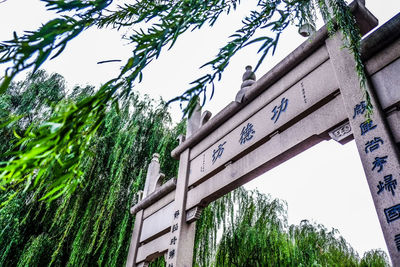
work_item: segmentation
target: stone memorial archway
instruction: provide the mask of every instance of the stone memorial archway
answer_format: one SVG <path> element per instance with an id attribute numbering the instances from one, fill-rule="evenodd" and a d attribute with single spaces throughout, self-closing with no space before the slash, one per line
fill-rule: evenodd
<path id="1" fill-rule="evenodd" d="M 144 266 L 157 257 L 165 255 L 168 267 L 192 266 L 195 225 L 203 208 L 216 199 L 322 141 L 333 139 L 343 144 L 353 139 L 356 143 L 387 246 L 394 266 L 400 266 L 400 183 L 400 163 L 398 147 L 400 140 L 400 25 L 400 14 L 365 38 L 362 43 L 362 55 L 369 80 L 367 85 L 372 93 L 371 99 L 374 109 L 370 120 L 365 117 L 366 108 L 364 98 L 355 69 L 354 57 L 343 46 L 340 32 L 329 39 L 326 27 L 322 28 L 284 59 L 269 72 L 256 81 L 249 69 L 245 74 L 243 85 L 235 100 L 210 120 L 211 114 L 197 109 L 189 120 L 186 141 L 182 136 L 179 146 L 172 152 L 172 156 L 180 161 L 177 179 L 173 178 L 163 185 L 159 183 L 162 176 L 157 154 L 153 158 L 149 167 L 142 199 L 130 210 L 136 217 L 126 266 Z M 365 7 L 363 1 L 355 1 L 350 6 L 364 35 L 377 25 L 377 20 Z"/>

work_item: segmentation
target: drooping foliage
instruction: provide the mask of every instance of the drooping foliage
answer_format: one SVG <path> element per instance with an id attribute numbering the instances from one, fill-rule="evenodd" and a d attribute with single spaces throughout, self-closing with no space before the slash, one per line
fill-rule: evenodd
<path id="1" fill-rule="evenodd" d="M 135 193 L 143 187 L 148 163 L 153 153 L 159 152 L 161 165 L 167 177 L 171 178 L 177 171 L 177 161 L 170 158 L 170 152 L 177 144 L 176 138 L 183 128 L 181 124 L 172 129 L 169 115 L 164 103 L 157 103 L 146 97 L 142 98 L 132 93 L 118 110 L 115 106 L 108 107 L 105 113 L 104 123 L 98 129 L 82 159 L 81 172 L 81 185 L 74 192 L 51 202 L 38 201 L 48 184 L 39 182 L 37 191 L 21 191 L 21 184 L 0 193 L 1 203 L 13 195 L 12 199 L 0 209 L 0 266 L 91 266 L 95 265 L 108 266 L 122 266 L 126 259 L 130 236 L 132 231 L 134 216 L 129 214 L 129 207 L 135 202 Z M 76 87 L 70 97 L 61 94 L 63 87 L 63 79 L 58 75 L 49 76 L 42 72 L 38 72 L 39 77 L 33 81 L 27 81 L 12 85 L 10 93 L 1 99 L 2 113 L 12 112 L 23 115 L 22 123 L 32 116 L 34 123 L 32 127 L 39 127 L 45 120 L 42 110 L 57 110 L 54 101 L 60 101 L 59 106 L 75 103 L 77 99 L 86 97 L 92 88 Z M 1 152 L 10 151 L 10 141 L 19 141 L 10 131 L 9 135 L 2 135 L 2 139 L 9 147 L 3 148 Z M 33 124 L 23 123 L 15 131 L 20 132 Z M 57 94 L 53 96 L 52 85 L 59 86 Z M 2 160 L 8 155 L 1 153 Z M 29 105 L 30 109 L 26 110 L 24 105 Z"/>
<path id="2" fill-rule="evenodd" d="M 168 113 L 164 105 L 156 103 L 148 98 L 142 98 L 132 93 L 119 109 L 114 106 L 108 106 L 104 122 L 91 140 L 90 145 L 83 158 L 81 185 L 74 192 L 49 202 L 38 200 L 48 184 L 40 181 L 37 191 L 21 190 L 23 183 L 0 193 L 0 202 L 8 200 L 7 204 L 0 208 L 0 266 L 123 266 L 127 256 L 134 219 L 128 208 L 136 202 L 135 194 L 143 188 L 147 167 L 153 153 L 159 152 L 161 167 L 167 178 L 176 176 L 178 162 L 170 158 L 170 152 L 177 144 L 176 137 L 184 131 L 184 123 L 171 127 Z M 298 226 L 287 224 L 286 207 L 284 203 L 257 192 L 250 192 L 240 188 L 212 203 L 204 210 L 197 224 L 193 266 L 388 266 L 388 260 L 385 252 L 374 250 L 367 252 L 361 260 L 348 244 L 334 230 L 329 231 L 322 226 L 309 223 L 305 221 Z M 39 127 L 63 105 L 74 103 L 93 93 L 94 87 L 75 87 L 69 95 L 65 96 L 64 80 L 59 74 L 48 75 L 42 71 L 35 73 L 34 79 L 12 84 L 11 89 L 0 100 L 0 111 L 3 117 L 12 114 L 22 116 L 13 124 L 14 128 L 2 128 L 9 133 L 2 135 L 1 160 L 7 158 L 19 136 L 27 127 Z M 164 258 L 160 258 L 150 266 L 165 266 Z"/>
<path id="3" fill-rule="evenodd" d="M 306 220 L 302 221 L 299 225 L 287 225 L 287 208 L 284 202 L 255 191 L 247 191 L 242 188 L 238 189 L 213 203 L 204 211 L 197 225 L 194 266 L 234 266 L 238 267 L 253 266 L 389 266 L 387 254 L 380 250 L 367 251 L 361 259 L 351 246 L 339 234 L 335 229 L 329 230 L 320 224 L 312 223 Z"/>
<path id="4" fill-rule="evenodd" d="M 132 85 L 142 79 L 142 71 L 150 62 L 158 57 L 165 46 L 172 47 L 177 39 L 188 30 L 196 30 L 207 24 L 211 26 L 225 13 L 233 14 L 240 1 L 236 0 L 227 1 L 223 0 L 204 1 L 200 0 L 169 1 L 165 0 L 154 1 L 147 0 L 127 2 L 117 7 L 111 5 L 113 0 L 82 1 L 54 0 L 42 0 L 50 10 L 58 11 L 59 16 L 44 24 L 37 30 L 18 35 L 14 32 L 14 38 L 0 44 L 0 63 L 10 64 L 0 82 L 0 94 L 5 92 L 16 74 L 29 68 L 36 70 L 48 59 L 59 55 L 73 38 L 91 27 L 109 27 L 117 29 L 125 28 L 133 50 L 132 57 L 126 60 L 116 78 L 105 83 L 95 94 L 73 104 L 65 105 L 41 127 L 27 129 L 22 136 L 19 148 L 8 162 L 0 165 L 0 186 L 9 187 L 16 183 L 25 183 L 25 187 L 37 190 L 37 185 L 45 181 L 49 186 L 42 193 L 43 198 L 54 198 L 74 191 L 81 182 L 81 174 L 79 170 L 85 165 L 85 153 L 89 148 L 97 130 L 104 121 L 110 104 L 119 105 L 131 91 Z M 268 53 L 275 51 L 281 34 L 291 23 L 300 26 L 306 23 L 314 24 L 316 19 L 316 11 L 320 10 L 331 26 L 330 31 L 342 30 L 346 45 L 354 55 L 361 84 L 364 85 L 365 77 L 359 50 L 361 37 L 355 21 L 344 0 L 328 0 L 333 12 L 328 12 L 326 0 L 254 0 L 254 9 L 243 20 L 243 25 L 231 36 L 226 45 L 221 48 L 215 58 L 205 63 L 203 67 L 209 67 L 208 74 L 198 78 L 192 84 L 182 95 L 175 98 L 185 105 L 184 112 L 192 112 L 200 96 L 205 101 L 208 96 L 212 97 L 215 82 L 221 79 L 222 74 L 237 51 L 251 44 L 261 42 L 259 66 Z M 254 39 L 254 34 L 261 29 L 270 29 L 269 36 Z M 67 174 L 59 177 L 57 181 L 51 180 L 53 172 L 59 170 Z M 372 110 L 367 92 L 365 90 L 368 112 Z M 338 27 L 332 27 L 334 20 Z"/>

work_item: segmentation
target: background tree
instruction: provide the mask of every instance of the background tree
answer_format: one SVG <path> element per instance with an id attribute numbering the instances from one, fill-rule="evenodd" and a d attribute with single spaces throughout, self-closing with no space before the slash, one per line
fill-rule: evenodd
<path id="1" fill-rule="evenodd" d="M 90 142 L 90 148 L 83 157 L 82 172 L 82 185 L 73 192 L 62 196 L 51 202 L 37 201 L 49 185 L 43 182 L 38 183 L 36 191 L 23 191 L 24 184 L 17 184 L 7 191 L 0 191 L 0 201 L 8 201 L 7 205 L 0 207 L 0 266 L 123 266 L 127 257 L 134 218 L 129 212 L 129 208 L 136 202 L 136 193 L 143 189 L 147 167 L 153 153 L 159 153 L 162 170 L 166 173 L 166 179 L 176 176 L 178 163 L 170 157 L 170 152 L 177 144 L 176 137 L 184 132 L 185 124 L 181 123 L 173 127 L 168 113 L 163 103 L 131 93 L 118 110 L 115 106 L 108 106 L 103 123 Z M 249 192 L 241 188 L 212 203 L 204 210 L 197 224 L 194 266 L 309 266 L 313 265 L 332 266 L 388 266 L 388 258 L 384 252 L 375 249 L 366 253 L 361 260 L 357 254 L 335 230 L 329 231 L 322 226 L 303 221 L 299 226 L 287 224 L 287 211 L 284 203 L 257 192 Z M 33 79 L 11 84 L 10 90 L 0 100 L 2 114 L 23 116 L 14 128 L 16 132 L 21 132 L 30 127 L 40 127 L 40 123 L 50 119 L 60 106 L 74 103 L 93 93 L 93 87 L 75 87 L 71 95 L 65 96 L 64 79 L 58 74 L 49 75 L 39 70 Z M 12 144 L 20 139 L 12 131 L 7 135 L 0 135 L 5 145 L 1 152 L 12 151 Z M 161 258 L 151 266 L 166 266 Z M 0 160 L 7 158 L 7 153 L 1 153 Z M 222 239 L 218 241 L 218 232 L 222 232 Z"/>
<path id="2" fill-rule="evenodd" d="M 196 0 L 174 1 L 136 1 L 119 6 L 110 10 L 111 0 L 76 1 L 56 0 L 43 0 L 51 10 L 57 11 L 60 16 L 43 25 L 39 30 L 19 35 L 14 33 L 14 39 L 4 42 L 0 46 L 0 63 L 12 63 L 1 80 L 0 93 L 4 93 L 17 73 L 29 68 L 35 72 L 44 61 L 61 53 L 70 41 L 90 27 L 111 27 L 116 29 L 127 28 L 133 49 L 133 56 L 127 60 L 119 75 L 105 84 L 92 96 L 82 99 L 76 103 L 57 108 L 57 113 L 40 127 L 29 128 L 21 135 L 20 146 L 15 152 L 14 156 L 0 166 L 0 187 L 10 187 L 17 183 L 24 183 L 27 188 L 35 188 L 42 180 L 50 185 L 43 193 L 44 198 L 52 198 L 74 190 L 82 182 L 80 170 L 84 162 L 83 155 L 88 150 L 97 130 L 104 121 L 106 112 L 112 103 L 117 108 L 130 93 L 133 84 L 142 79 L 142 71 L 150 62 L 158 57 L 166 45 L 172 47 L 177 39 L 186 31 L 199 29 L 205 24 L 213 25 L 222 13 L 233 13 L 240 1 L 232 0 L 228 1 L 222 0 L 204 1 Z M 345 43 L 354 55 L 361 84 L 365 83 L 365 77 L 359 51 L 361 38 L 353 17 L 343 0 L 328 0 L 333 12 L 327 12 L 326 2 L 322 0 L 255 0 L 254 9 L 243 21 L 243 26 L 234 33 L 226 45 L 222 47 L 216 57 L 203 66 L 209 68 L 209 73 L 195 80 L 185 93 L 173 100 L 178 100 L 185 105 L 184 112 L 191 112 L 200 96 L 205 100 L 214 91 L 214 82 L 219 80 L 224 70 L 237 51 L 250 44 L 261 42 L 259 65 L 269 52 L 274 52 L 279 40 L 280 34 L 292 23 L 299 26 L 308 23 L 314 24 L 317 10 L 321 10 L 323 16 L 329 21 L 328 25 L 331 33 L 337 28 L 333 26 L 333 17 L 339 29 L 343 31 L 345 38 Z M 256 31 L 265 28 L 271 30 L 271 36 L 252 39 Z M 55 181 L 50 177 L 53 170 L 60 170 L 66 174 Z M 373 108 L 368 104 L 369 111 Z M 368 92 L 366 98 L 368 103 Z"/>
<path id="3" fill-rule="evenodd" d="M 82 159 L 81 172 L 82 185 L 74 192 L 52 202 L 37 202 L 43 192 L 48 191 L 46 182 L 38 182 L 36 191 L 25 191 L 22 184 L 18 184 L 6 191 L 0 193 L 0 201 L 9 201 L 0 210 L 0 266 L 38 266 L 55 265 L 59 266 L 94 265 L 120 266 L 124 264 L 127 255 L 134 219 L 128 212 L 138 190 L 143 188 L 146 175 L 145 171 L 153 153 L 157 152 L 161 154 L 161 166 L 166 172 L 167 177 L 171 177 L 176 173 L 178 162 L 170 158 L 170 152 L 177 144 L 176 137 L 182 132 L 184 123 L 172 128 L 169 115 L 164 104 L 155 102 L 147 97 L 142 98 L 132 93 L 123 103 L 119 110 L 115 107 L 108 107 L 103 122 L 90 142 L 90 149 L 86 151 Z M 58 74 L 48 75 L 38 70 L 34 79 L 11 85 L 9 92 L 1 97 L 2 112 L 23 116 L 16 131 L 23 131 L 27 128 L 40 127 L 40 123 L 50 118 L 57 102 L 60 109 L 62 105 L 71 105 L 80 99 L 85 99 L 92 90 L 92 87 L 76 87 L 70 96 L 63 94 L 64 79 Z M 11 151 L 11 144 L 19 141 L 18 134 L 10 134 L 0 136 L 8 147 L 2 148 L 2 152 Z M 64 173 L 53 172 L 51 178 L 56 180 Z M 7 153 L 1 153 L 1 161 L 7 157 Z M 34 123 L 24 122 L 30 118 Z M 51 110 L 43 114 L 42 110 Z"/>

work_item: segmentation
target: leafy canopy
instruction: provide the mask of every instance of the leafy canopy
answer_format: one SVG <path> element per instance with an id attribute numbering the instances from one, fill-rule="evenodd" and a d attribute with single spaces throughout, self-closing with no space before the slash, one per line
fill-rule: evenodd
<path id="1" fill-rule="evenodd" d="M 83 163 L 83 156 L 96 132 L 104 121 L 106 110 L 112 106 L 118 109 L 121 101 L 129 95 L 134 84 L 141 81 L 143 69 L 160 55 L 164 47 L 172 47 L 176 41 L 183 33 L 201 28 L 204 24 L 213 25 L 223 13 L 233 14 L 240 0 L 188 0 L 176 1 L 158 0 L 129 1 L 111 10 L 111 0 L 72 1 L 68 0 L 42 0 L 50 10 L 56 11 L 60 16 L 42 25 L 38 30 L 19 35 L 14 32 L 14 39 L 0 43 L 0 63 L 11 64 L 1 79 L 0 94 L 4 94 L 16 74 L 27 69 L 33 69 L 34 74 L 46 60 L 59 56 L 72 39 L 92 27 L 107 27 L 119 30 L 123 28 L 127 31 L 132 48 L 132 56 L 126 60 L 119 74 L 99 88 L 97 92 L 75 103 L 54 107 L 55 112 L 46 122 L 22 132 L 9 160 L 0 164 L 0 187 L 4 189 L 23 183 L 27 189 L 36 187 L 42 181 L 47 181 L 51 185 L 43 198 L 53 198 L 74 190 L 81 181 L 80 167 Z M 184 104 L 184 113 L 191 113 L 201 96 L 205 102 L 208 96 L 212 97 L 215 82 L 220 80 L 223 72 L 236 52 L 248 45 L 260 43 L 258 68 L 268 53 L 274 53 L 281 34 L 291 23 L 299 26 L 306 23 L 315 24 L 317 9 L 329 22 L 331 33 L 338 27 L 344 33 L 345 43 L 354 55 L 361 84 L 364 88 L 365 76 L 359 50 L 361 37 L 355 21 L 344 0 L 327 0 L 333 12 L 327 12 L 328 8 L 325 0 L 259 0 L 254 2 L 254 8 L 242 22 L 242 27 L 231 36 L 226 45 L 221 48 L 215 58 L 205 63 L 202 67 L 208 68 L 209 73 L 196 79 L 184 93 L 170 101 L 179 101 Z M 54 168 L 62 170 L 64 174 L 55 181 L 49 178 Z M 261 29 L 270 29 L 270 36 L 253 38 L 254 34 Z M 0 122 L 3 127 L 17 118 L 7 118 Z M 368 104 L 368 111 L 373 108 Z"/>
<path id="2" fill-rule="evenodd" d="M 171 159 L 171 151 L 177 144 L 177 137 L 184 132 L 185 122 L 171 128 L 171 118 L 164 105 L 134 92 L 121 103 L 120 111 L 114 105 L 107 109 L 103 123 L 92 138 L 89 151 L 85 153 L 81 167 L 83 184 L 73 192 L 63 195 L 51 202 L 37 201 L 48 189 L 47 181 L 41 181 L 36 190 L 24 192 L 22 183 L 7 191 L 0 191 L 0 203 L 8 199 L 8 204 L 0 208 L 0 266 L 123 266 L 127 257 L 135 217 L 130 214 L 129 208 L 137 202 L 136 194 L 144 187 L 147 167 L 153 153 L 159 153 L 161 168 L 168 179 L 177 175 L 178 161 Z M 361 259 L 346 241 L 334 230 L 327 230 L 324 226 L 305 221 L 298 225 L 288 225 L 286 203 L 255 191 L 249 191 L 239 188 L 206 207 L 196 225 L 194 266 L 389 266 L 387 255 L 381 250 L 370 250 Z M 11 84 L 10 90 L 0 97 L 0 110 L 6 114 L 10 112 L 23 116 L 14 127 L 17 134 L 23 132 L 34 122 L 46 122 L 52 115 L 54 104 L 58 102 L 73 103 L 92 95 L 94 87 L 76 87 L 67 97 L 64 88 L 64 79 L 58 74 L 49 75 L 39 70 L 28 80 Z M 11 128 L 1 128 L 0 133 L 0 160 L 4 160 L 5 153 L 12 150 L 12 143 L 18 140 Z M 166 266 L 163 257 L 150 266 Z M 59 173 L 52 172 L 50 179 L 58 178 Z"/>

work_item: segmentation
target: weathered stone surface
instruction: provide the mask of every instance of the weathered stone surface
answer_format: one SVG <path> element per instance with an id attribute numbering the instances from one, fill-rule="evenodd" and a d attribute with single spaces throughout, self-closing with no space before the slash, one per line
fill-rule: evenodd
<path id="1" fill-rule="evenodd" d="M 201 215 L 203 208 L 204 207 L 196 206 L 187 211 L 186 216 L 186 222 L 189 223 L 193 222 L 199 219 Z"/>
<path id="2" fill-rule="evenodd" d="M 347 49 L 340 49 L 342 45 L 342 36 L 338 32 L 334 37 L 327 40 L 326 42 L 334 72 L 339 83 L 345 109 L 351 126 L 353 130 L 353 134 L 364 169 L 369 186 L 391 259 L 394 266 L 400 266 L 400 219 L 400 204 L 398 198 L 400 191 L 397 186 L 397 179 L 400 178 L 400 164 L 399 153 L 393 140 L 392 135 L 386 123 L 383 112 L 374 96 L 372 87 L 369 88 L 372 105 L 374 106 L 373 113 L 368 121 L 365 117 L 365 103 L 358 76 L 355 71 L 355 63 L 354 58 Z"/>
<path id="3" fill-rule="evenodd" d="M 281 131 L 310 113 L 323 103 L 332 99 L 332 94 L 337 90 L 338 86 L 335 81 L 330 64 L 327 60 L 317 68 L 295 84 L 279 95 L 275 99 L 265 98 L 264 107 L 258 110 L 255 106 L 250 105 L 249 108 L 253 108 L 253 113 L 250 117 L 243 121 L 239 120 L 241 114 L 233 116 L 229 121 L 231 125 L 236 125 L 238 126 L 213 144 L 190 162 L 189 186 L 197 185 L 205 178 L 213 173 L 240 154 L 245 154 L 247 150 L 277 131 Z"/>
<path id="4" fill-rule="evenodd" d="M 208 122 L 198 109 L 193 121 L 191 136 L 174 150 L 173 156 L 181 156 L 176 190 L 153 200 L 152 206 L 143 207 L 137 214 L 127 265 L 146 264 L 156 257 L 165 255 L 168 267 L 192 266 L 193 249 L 195 232 L 195 223 L 203 207 L 212 201 L 318 143 L 331 138 L 343 143 L 355 138 L 378 214 L 394 265 L 400 265 L 399 255 L 400 245 L 400 203 L 396 202 L 398 192 L 397 179 L 400 174 L 399 155 L 395 143 L 400 141 L 400 97 L 398 88 L 400 65 L 398 61 L 400 56 L 400 39 L 381 46 L 373 35 L 367 38 L 382 47 L 386 51 L 375 50 L 363 58 L 369 59 L 365 64 L 378 98 L 371 97 L 375 108 L 371 123 L 365 120 L 358 78 L 354 71 L 354 59 L 342 46 L 340 36 L 327 40 L 325 47 L 326 28 L 316 32 L 313 42 L 304 43 L 268 73 L 247 88 L 245 100 L 241 103 L 233 102 Z M 145 190 L 148 202 L 160 176 L 159 164 L 153 159 L 146 182 Z M 360 11 L 357 17 L 359 21 L 364 19 L 363 32 L 368 30 L 377 23 L 359 0 L 352 4 L 352 9 Z M 392 25 L 387 29 L 398 29 Z"/>
<path id="5" fill-rule="evenodd" d="M 327 130 L 345 120 L 347 116 L 343 107 L 342 101 L 339 95 L 316 111 L 299 121 L 283 132 L 273 135 L 268 141 L 257 147 L 246 155 L 239 158 L 216 173 L 210 178 L 204 181 L 195 187 L 188 191 L 187 209 L 200 205 L 201 206 L 205 205 L 213 201 L 241 185 L 251 180 L 318 143 L 329 138 Z"/>
<path id="6" fill-rule="evenodd" d="M 342 144 L 344 144 L 353 139 L 352 132 L 352 130 L 349 122 L 347 120 L 346 122 L 337 127 L 331 131 L 329 132 L 329 136 L 334 140 Z"/>
<path id="7" fill-rule="evenodd" d="M 167 233 L 145 244 L 142 244 L 139 248 L 137 252 L 137 254 L 136 263 L 146 262 L 150 262 L 155 259 L 163 255 L 167 251 L 170 239 L 169 238 L 169 233 Z"/>
<path id="8" fill-rule="evenodd" d="M 143 198 L 147 197 L 149 195 L 156 190 L 156 188 L 160 186 L 161 185 L 161 181 L 164 176 L 165 175 L 160 172 L 159 155 L 160 154 L 155 153 L 148 167 L 145 185 L 144 189 Z"/>
<path id="9" fill-rule="evenodd" d="M 187 126 L 186 137 L 188 138 L 198 131 L 201 126 L 201 121 L 202 109 L 200 104 L 199 101 L 198 102 L 193 112 L 192 113 L 188 118 L 187 122 Z"/>
<path id="10" fill-rule="evenodd" d="M 135 267 L 136 265 L 136 261 L 139 244 L 139 240 L 141 232 L 142 226 L 143 210 L 142 210 L 137 213 L 136 212 L 135 222 L 131 238 L 127 261 L 126 262 L 126 267 Z"/>
<path id="11" fill-rule="evenodd" d="M 167 205 L 156 212 L 150 216 L 143 220 L 143 224 L 140 238 L 140 242 L 142 242 L 154 237 L 156 235 L 171 227 L 174 210 L 175 206 L 173 201 Z"/>
<path id="12" fill-rule="evenodd" d="M 155 202 L 150 206 L 145 208 L 144 211 L 143 217 L 144 219 L 155 213 L 157 211 L 164 207 L 170 203 L 174 201 L 175 197 L 175 190 L 172 191 Z"/>
<path id="13" fill-rule="evenodd" d="M 196 222 L 188 223 L 186 221 L 186 207 L 188 183 L 189 159 L 189 150 L 187 150 L 180 155 L 180 161 L 178 173 L 178 178 L 176 191 L 174 212 L 172 217 L 173 221 L 171 231 L 169 235 L 170 241 L 167 257 L 167 266 L 178 266 L 187 267 L 192 266 L 195 231 Z"/>
<path id="14" fill-rule="evenodd" d="M 208 122 L 212 115 L 213 114 L 209 111 L 207 110 L 205 111 L 204 111 L 201 117 L 201 126 L 202 126 Z"/>
<path id="15" fill-rule="evenodd" d="M 176 188 L 176 178 L 172 178 L 167 182 L 165 184 L 161 186 L 155 191 L 150 194 L 145 198 L 144 199 L 140 198 L 137 204 L 131 208 L 130 212 L 132 213 L 130 214 L 134 214 L 140 210 L 144 209 L 154 204 L 160 199 L 172 191 Z"/>
<path id="16" fill-rule="evenodd" d="M 380 104 L 384 107 L 390 107 L 396 104 L 400 103 L 400 77 L 399 73 L 400 67 L 400 59 L 398 59 L 393 62 L 382 69 L 371 77 L 372 85 L 377 88 L 376 93 L 380 101 Z M 398 47 L 398 55 L 400 58 L 400 44 Z M 393 103 L 395 99 L 399 102 Z"/>

